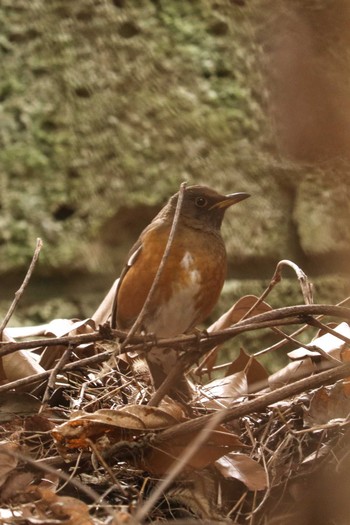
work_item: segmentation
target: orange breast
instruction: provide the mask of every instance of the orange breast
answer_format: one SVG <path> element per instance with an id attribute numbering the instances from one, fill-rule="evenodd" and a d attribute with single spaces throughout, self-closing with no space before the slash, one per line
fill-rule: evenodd
<path id="1" fill-rule="evenodd" d="M 224 244 L 219 234 L 207 232 L 179 225 L 176 234 L 171 250 L 145 319 L 145 327 L 149 332 L 153 332 L 162 337 L 177 335 L 190 329 L 207 317 L 216 303 L 222 288 L 226 273 L 226 254 Z M 142 238 L 142 249 L 120 284 L 117 305 L 117 317 L 118 325 L 122 328 L 129 328 L 137 317 L 147 297 L 163 255 L 169 234 L 169 226 L 163 226 L 147 230 Z"/>

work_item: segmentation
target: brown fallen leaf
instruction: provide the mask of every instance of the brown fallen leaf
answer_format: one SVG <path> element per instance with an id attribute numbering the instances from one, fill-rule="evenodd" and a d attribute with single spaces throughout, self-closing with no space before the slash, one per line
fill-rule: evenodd
<path id="1" fill-rule="evenodd" d="M 22 393 L 19 396 L 18 393 L 9 391 L 1 394 L 0 401 L 0 422 L 10 421 L 16 416 L 27 416 L 37 414 L 41 406 L 41 401 L 31 395 L 27 393 Z"/>
<path id="2" fill-rule="evenodd" d="M 182 435 L 172 440 L 171 443 L 162 443 L 155 448 L 152 448 L 141 457 L 136 459 L 136 467 L 142 468 L 156 476 L 161 476 L 167 473 L 172 467 L 177 460 L 179 460 L 190 442 L 194 440 L 199 431 L 195 432 L 192 432 Z M 245 447 L 236 434 L 227 431 L 224 427 L 218 427 L 218 429 L 212 431 L 207 440 L 195 453 L 186 465 L 185 470 L 201 470 L 212 464 L 219 458 L 225 455 L 235 449 Z"/>
<path id="3" fill-rule="evenodd" d="M 214 332 L 228 328 L 241 320 L 254 305 L 258 301 L 258 297 L 251 295 L 247 295 L 238 300 L 234 305 L 215 322 L 208 328 L 207 332 Z M 198 368 L 202 369 L 205 365 L 209 374 L 211 372 L 216 362 L 218 352 L 221 346 L 219 345 L 212 349 Z M 273 309 L 266 303 L 262 302 L 251 312 L 250 316 L 267 312 Z"/>
<path id="4" fill-rule="evenodd" d="M 319 388 L 314 394 L 311 399 L 309 408 L 304 417 L 305 423 L 312 427 L 315 425 L 324 425 L 336 419 L 346 419 L 350 412 L 350 398 L 344 390 L 343 382 L 341 382 L 325 387 Z"/>
<path id="5" fill-rule="evenodd" d="M 51 521 L 52 517 L 55 519 L 59 519 L 65 525 L 94 525 L 94 522 L 90 516 L 88 506 L 82 501 L 72 497 L 64 496 L 59 496 L 49 489 L 40 488 L 36 490 L 40 495 L 41 499 L 36 504 L 38 510 L 42 518 L 45 517 Z"/>
<path id="6" fill-rule="evenodd" d="M 22 495 L 30 485 L 34 479 L 34 474 L 31 472 L 18 472 L 14 471 L 16 472 L 11 473 L 4 484 L 0 493 L 0 501 L 6 502 L 13 500 L 18 496 Z"/>
<path id="7" fill-rule="evenodd" d="M 306 349 L 302 347 L 292 351 L 287 354 L 292 360 L 301 359 L 305 357 L 314 357 L 319 358 L 323 356 L 317 350 L 317 348 L 337 359 L 340 359 L 342 350 L 347 346 L 345 342 L 334 335 L 329 333 L 326 333 L 315 339 L 310 342 L 310 349 Z M 333 329 L 338 333 L 347 337 L 350 338 L 350 327 L 347 323 L 343 322 Z"/>
<path id="8" fill-rule="evenodd" d="M 1 441 L 0 444 L 0 488 L 4 484 L 8 477 L 11 472 L 16 468 L 18 463 L 18 459 L 11 455 L 7 454 L 7 452 L 15 452 L 19 450 L 19 445 L 13 442 L 7 441 Z"/>
<path id="9" fill-rule="evenodd" d="M 244 396 L 248 393 L 247 377 L 244 371 L 240 371 L 227 377 L 221 378 L 213 381 L 204 386 L 201 390 L 202 396 L 200 400 L 201 403 L 212 408 L 221 408 L 230 406 L 234 400 Z"/>
<path id="10" fill-rule="evenodd" d="M 297 380 L 297 379 L 311 375 L 315 373 L 320 370 L 316 363 L 310 358 L 305 358 L 305 359 L 294 361 L 275 373 L 269 376 L 268 381 L 269 385 L 271 389 L 275 389 Z"/>
<path id="11" fill-rule="evenodd" d="M 36 358 L 32 352 L 28 350 L 19 350 L 19 351 L 0 357 L 1 365 L 1 371 L 3 375 L 0 379 L 4 379 L 10 382 L 43 372 L 44 370 L 38 363 Z M 6 342 L 15 342 L 15 340 L 8 335 L 5 329 L 2 335 L 2 340 Z M 33 387 L 32 384 L 27 387 L 23 387 L 22 391 L 25 391 L 28 387 L 31 391 Z"/>
<path id="12" fill-rule="evenodd" d="M 254 386 L 258 388 L 260 384 L 265 384 L 269 375 L 263 366 L 256 358 L 245 353 L 244 349 L 240 349 L 240 353 L 238 357 L 231 363 L 227 369 L 226 374 L 227 376 L 236 373 L 240 371 L 245 371 L 247 379 L 249 393 L 254 387 Z"/>
<path id="13" fill-rule="evenodd" d="M 94 442 L 103 436 L 108 436 L 109 440 L 114 443 L 120 440 L 131 440 L 135 436 L 148 431 L 156 432 L 167 428 L 178 423 L 183 420 L 182 415 L 179 420 L 171 414 L 167 406 L 167 410 L 157 407 L 153 407 L 142 405 L 128 405 L 116 410 L 106 409 L 102 409 L 90 414 L 81 415 L 56 427 L 52 431 L 52 435 L 59 445 L 64 448 L 88 448 L 90 445 L 90 440 Z"/>
<path id="14" fill-rule="evenodd" d="M 222 457 L 215 462 L 215 466 L 220 473 L 227 479 L 233 478 L 239 480 L 246 485 L 249 490 L 256 491 L 264 490 L 267 486 L 268 481 L 267 479 L 267 475 L 264 468 L 257 462 L 248 456 L 240 453 L 231 453 Z"/>
<path id="15" fill-rule="evenodd" d="M 55 319 L 46 325 L 45 336 L 56 338 L 54 337 L 72 336 L 80 334 L 85 334 L 92 333 L 95 329 L 95 322 L 90 318 L 82 320 Z M 59 359 L 66 347 L 62 345 L 58 345 L 56 346 L 47 346 L 42 353 L 40 359 L 40 365 L 47 369 L 51 368 L 58 359 Z M 87 344 L 83 344 L 76 348 L 76 352 L 78 348 L 86 350 L 93 347 L 93 344 L 89 343 Z"/>

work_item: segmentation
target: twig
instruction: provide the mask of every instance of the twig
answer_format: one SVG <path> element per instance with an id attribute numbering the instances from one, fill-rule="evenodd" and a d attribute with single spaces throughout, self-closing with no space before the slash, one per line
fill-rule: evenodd
<path id="1" fill-rule="evenodd" d="M 53 368 L 46 371 L 20 379 L 11 382 L 0 386 L 0 393 L 6 392 L 12 390 L 38 382 L 43 381 L 50 377 L 55 368 Z M 115 355 L 113 351 L 108 351 L 70 363 L 63 366 L 61 370 L 64 371 L 68 371 L 77 369 L 82 368 L 89 365 L 101 363 Z"/>
<path id="2" fill-rule="evenodd" d="M 282 340 L 272 345 L 253 354 L 254 358 L 279 349 L 283 347 L 287 342 L 288 344 L 288 340 L 285 336 Z M 301 333 L 307 328 L 311 325 L 308 324 L 304 324 L 304 325 L 300 327 L 291 334 L 290 333 L 290 337 L 295 337 Z M 339 302 L 336 306 L 342 306 L 350 301 L 350 297 L 348 297 L 343 300 Z M 318 320 L 323 318 L 323 315 L 320 315 L 315 318 L 313 318 Z M 298 344 L 299 346 L 299 342 L 298 340 Z"/>
<path id="3" fill-rule="evenodd" d="M 122 350 L 127 345 L 134 334 L 136 334 L 139 329 L 142 325 L 144 318 L 149 308 L 149 306 L 153 298 L 161 276 L 169 256 L 176 232 L 182 205 L 186 184 L 184 181 L 180 187 L 179 194 L 171 229 L 164 252 L 151 287 L 148 293 L 147 297 L 139 314 L 133 325 L 130 329 L 126 338 L 121 345 Z"/>
<path id="4" fill-rule="evenodd" d="M 193 362 L 197 359 L 199 353 L 203 355 L 216 345 L 245 332 L 272 326 L 290 324 L 297 324 L 308 319 L 308 316 L 320 314 L 343 318 L 350 321 L 350 309 L 338 306 L 320 305 L 301 305 L 281 308 L 255 316 L 238 323 L 232 327 L 215 333 L 203 332 L 200 338 L 195 334 L 157 340 L 157 347 L 177 347 L 185 351 L 186 345 L 190 347 L 195 345 L 196 350 L 193 354 Z M 6 354 L 22 349 L 35 348 L 39 346 L 45 346 L 70 344 L 74 345 L 82 343 L 98 341 L 103 339 L 103 335 L 97 331 L 93 333 L 45 340 L 35 341 L 23 341 L 19 343 L 7 343 L 0 352 Z M 62 370 L 71 370 L 95 363 L 103 362 L 113 355 L 139 349 L 145 349 L 145 345 L 155 345 L 147 336 L 138 336 L 134 335 L 129 345 L 122 350 L 119 349 L 102 353 L 98 355 L 82 359 L 76 362 L 65 365 Z M 0 393 L 45 379 L 50 376 L 52 369 L 50 370 L 0 386 Z M 119 339 L 122 335 L 127 336 L 124 332 L 116 330 L 111 334 Z M 193 363 L 186 358 L 186 367 Z"/>
<path id="5" fill-rule="evenodd" d="M 251 308 L 245 313 L 241 320 L 244 320 L 249 317 L 252 312 L 260 305 L 269 294 L 276 285 L 281 281 L 282 275 L 282 271 L 285 266 L 291 267 L 295 272 L 297 276 L 300 283 L 303 296 L 306 304 L 313 304 L 312 295 L 312 286 L 309 281 L 307 276 L 294 262 L 287 260 L 281 260 L 277 265 L 274 273 L 272 277 L 268 286 Z"/>
<path id="6" fill-rule="evenodd" d="M 208 419 L 206 425 L 201 430 L 194 440 L 190 442 L 181 455 L 178 461 L 174 464 L 171 467 L 165 478 L 160 482 L 157 485 L 148 498 L 137 511 L 134 517 L 135 521 L 141 523 L 147 516 L 162 494 L 180 473 L 200 447 L 208 438 L 212 430 L 213 430 L 221 423 L 223 416 L 223 411 L 218 411 Z"/>
<path id="7" fill-rule="evenodd" d="M 45 463 L 45 461 L 37 461 L 28 456 L 16 451 L 10 450 L 3 448 L 2 453 L 10 456 L 30 465 L 34 468 L 53 475 L 67 482 L 90 499 L 96 506 L 103 503 L 107 513 L 113 518 L 118 525 L 120 524 L 116 513 L 109 509 L 108 503 L 102 499 L 100 495 L 94 490 L 77 479 L 71 477 L 61 470 L 57 470 L 50 465 Z"/>
<path id="8" fill-rule="evenodd" d="M 313 376 L 301 379 L 291 384 L 284 386 L 253 399 L 240 404 L 231 408 L 222 410 L 223 414 L 221 422 L 226 423 L 253 413 L 262 411 L 268 406 L 272 404 L 301 393 L 308 389 L 313 389 L 336 381 L 344 378 L 350 375 L 350 362 L 343 365 L 327 370 Z M 198 431 L 204 427 L 213 415 L 209 414 L 174 426 L 160 433 L 155 437 L 153 443 L 155 447 L 165 441 L 169 441 L 189 433 Z"/>
<path id="9" fill-rule="evenodd" d="M 17 342 L 0 342 L 0 357 L 10 354 L 19 350 L 28 349 L 34 349 L 42 347 L 57 346 L 55 345 L 63 346 L 71 344 L 77 346 L 81 344 L 92 343 L 105 340 L 106 339 L 105 335 L 97 331 L 87 334 L 83 334 L 71 336 L 66 336 L 54 338 L 46 338 Z M 112 332 L 115 338 L 126 337 L 126 333 L 121 331 L 116 330 Z M 138 343 L 141 343 L 141 338 L 139 338 Z"/>
<path id="10" fill-rule="evenodd" d="M 2 334 L 10 319 L 28 284 L 33 272 L 39 256 L 42 246 L 42 240 L 39 238 L 37 238 L 35 250 L 30 265 L 20 288 L 15 292 L 15 296 L 9 308 L 9 309 L 0 325 L 0 341 L 2 338 Z"/>
<path id="11" fill-rule="evenodd" d="M 164 397 L 168 393 L 172 387 L 182 375 L 184 372 L 186 367 L 182 359 L 180 357 L 174 366 L 163 382 L 154 393 L 151 397 L 148 403 L 147 402 L 148 406 L 158 406 L 160 402 Z"/>
<path id="12" fill-rule="evenodd" d="M 327 360 L 337 364 L 341 364 L 343 362 L 333 356 L 329 353 L 316 345 L 310 344 L 305 344 L 299 341 L 285 333 L 281 330 L 275 327 L 271 329 L 276 333 L 282 336 L 283 338 L 297 346 L 305 349 L 311 351 L 317 352 L 323 357 Z M 312 320 L 314 319 L 311 315 L 308 324 L 309 325 L 313 326 Z"/>
<path id="13" fill-rule="evenodd" d="M 208 346 L 212 347 L 219 343 L 224 342 L 237 335 L 244 332 L 277 325 L 290 324 L 298 324 L 305 321 L 308 315 L 323 315 L 342 318 L 350 322 L 350 308 L 319 304 L 312 305 L 300 305 L 281 308 L 257 315 L 240 322 L 229 328 L 215 332 L 209 333 L 205 331 L 198 338 L 198 334 L 181 335 L 176 337 L 159 339 L 156 344 L 157 347 L 178 347 L 182 349 L 185 345 L 195 345 L 205 352 L 209 351 Z M 72 345 L 102 341 L 106 339 L 106 335 L 96 331 L 89 334 L 76 335 L 57 338 L 5 343 L 0 343 L 0 357 L 22 349 L 31 349 L 43 346 Z M 122 350 L 116 349 L 115 354 L 121 354 L 131 350 L 138 350 L 147 348 L 155 345 L 154 339 L 147 335 L 135 335 L 130 340 L 128 346 Z M 120 330 L 113 330 L 110 335 L 111 339 L 115 338 L 123 341 L 127 337 L 127 333 Z"/>
<path id="14" fill-rule="evenodd" d="M 62 369 L 69 359 L 72 351 L 72 346 L 68 345 L 61 357 L 56 364 L 52 370 L 50 374 L 48 382 L 43 396 L 42 403 L 39 413 L 43 410 L 45 404 L 49 399 L 51 397 L 51 393 L 54 389 L 56 381 L 57 375 L 61 369 Z"/>
<path id="15" fill-rule="evenodd" d="M 334 336 L 340 339 L 350 346 L 350 338 L 347 337 L 328 326 L 327 325 L 312 317 L 308 318 L 307 323 L 312 326 L 325 331 Z"/>

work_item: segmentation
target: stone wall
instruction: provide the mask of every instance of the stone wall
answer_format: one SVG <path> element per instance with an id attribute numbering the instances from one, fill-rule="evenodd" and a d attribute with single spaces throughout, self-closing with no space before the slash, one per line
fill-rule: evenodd
<path id="1" fill-rule="evenodd" d="M 223 229 L 229 254 L 229 279 L 242 279 L 246 291 L 258 291 L 272 274 L 278 259 L 291 258 L 321 284 L 334 278 L 334 286 L 324 285 L 329 300 L 338 301 L 347 293 L 349 248 L 350 188 L 348 168 L 350 138 L 348 25 L 350 10 L 346 1 L 319 1 L 256 0 L 175 2 L 171 0 L 77 0 L 71 3 L 66 0 L 3 0 L 0 7 L 0 45 L 2 72 L 0 79 L 0 269 L 3 312 L 29 262 L 38 236 L 45 241 L 27 308 L 39 308 L 43 318 L 59 314 L 88 315 L 118 273 L 130 245 L 171 193 L 177 190 L 182 181 L 208 184 L 224 192 L 249 191 L 253 197 L 229 212 Z M 298 300 L 298 295 L 282 294 L 281 303 Z M 43 308 L 39 300 L 59 305 Z"/>

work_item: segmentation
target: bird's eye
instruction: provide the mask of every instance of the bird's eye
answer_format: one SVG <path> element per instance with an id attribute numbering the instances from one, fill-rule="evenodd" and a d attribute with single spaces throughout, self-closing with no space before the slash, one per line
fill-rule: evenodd
<path id="1" fill-rule="evenodd" d="M 208 203 L 207 199 L 203 197 L 197 197 L 195 200 L 195 202 L 196 206 L 201 208 L 205 207 Z"/>

